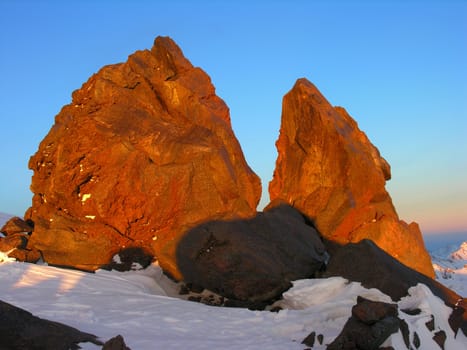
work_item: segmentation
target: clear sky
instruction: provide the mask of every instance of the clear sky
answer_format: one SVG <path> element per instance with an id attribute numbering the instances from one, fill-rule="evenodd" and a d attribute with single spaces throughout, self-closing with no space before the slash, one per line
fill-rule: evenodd
<path id="1" fill-rule="evenodd" d="M 211 77 L 217 92 L 230 107 L 232 123 L 248 162 L 263 181 L 263 206 L 267 201 L 267 186 L 272 176 L 277 154 L 274 144 L 278 136 L 282 97 L 293 85 L 297 78 L 306 77 L 316 85 L 332 104 L 345 107 L 392 166 L 393 179 L 386 184 L 400 216 L 403 220 L 419 222 L 423 232 L 467 231 L 467 1 L 456 0 L 360 1 L 240 1 L 90 1 L 40 1 L 0 0 L 0 116 L 1 120 L 0 211 L 22 216 L 31 203 L 30 183 L 32 174 L 26 164 L 50 128 L 62 106 L 71 102 L 71 93 L 104 65 L 122 62 L 136 50 L 150 48 L 156 35 L 168 35 L 175 40 L 192 63 L 204 69 Z"/>

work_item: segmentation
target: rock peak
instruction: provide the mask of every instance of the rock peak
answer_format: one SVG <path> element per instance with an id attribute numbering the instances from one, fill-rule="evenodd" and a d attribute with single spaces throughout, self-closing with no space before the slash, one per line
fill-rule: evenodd
<path id="1" fill-rule="evenodd" d="M 29 244 L 41 252 L 48 263 L 93 270 L 109 263 L 114 254 L 131 247 L 141 248 L 157 258 L 164 269 L 175 277 L 180 278 L 175 255 L 176 244 L 188 229 L 205 221 L 216 219 L 248 218 L 254 216 L 261 194 L 260 180 L 248 165 L 230 124 L 229 110 L 223 100 L 215 94 L 215 89 L 208 75 L 188 61 L 173 40 L 167 37 L 157 37 L 151 50 L 137 51 L 124 63 L 105 66 L 74 93 L 72 104 L 65 106 L 57 116 L 55 124 L 41 143 L 37 152 L 30 160 L 29 167 L 34 171 L 31 187 L 34 195 L 29 217 L 36 224 Z"/>
<path id="2" fill-rule="evenodd" d="M 154 44 L 151 50 L 151 52 L 159 63 L 161 65 L 157 68 L 161 68 L 167 73 L 166 80 L 172 78 L 180 71 L 185 71 L 193 68 L 192 64 L 186 59 L 182 51 L 178 45 L 168 36 L 163 37 L 159 36 L 154 40 Z"/>
<path id="3" fill-rule="evenodd" d="M 389 165 L 347 112 L 342 108 L 332 106 L 314 85 L 304 78 L 297 80 L 292 89 L 284 96 L 283 101 L 280 135 L 276 143 L 278 154 L 274 176 L 269 185 L 270 201 L 280 200 L 292 205 L 311 219 L 320 233 L 327 239 L 343 244 L 369 238 L 390 254 L 405 264 L 433 278 L 434 273 L 430 258 L 424 246 L 422 237 L 417 224 L 408 225 L 399 219 L 390 197 L 385 188 L 385 181 L 391 178 Z"/>

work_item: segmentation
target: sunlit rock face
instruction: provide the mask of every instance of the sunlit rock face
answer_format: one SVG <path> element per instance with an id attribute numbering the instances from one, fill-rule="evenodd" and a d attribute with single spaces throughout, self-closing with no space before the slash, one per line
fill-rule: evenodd
<path id="1" fill-rule="evenodd" d="M 73 93 L 72 103 L 64 107 L 56 117 L 55 123 L 28 164 L 34 172 L 31 188 L 34 195 L 29 217 L 36 224 L 29 244 L 42 252 L 44 259 L 51 264 L 64 265 L 93 270 L 108 262 L 115 253 L 126 247 L 142 247 L 156 255 L 164 269 L 176 277 L 180 277 L 174 257 L 176 244 L 187 230 L 208 220 L 248 218 L 254 216 L 261 193 L 260 180 L 248 166 L 231 127 L 228 107 L 215 93 L 215 89 L 206 73 L 190 63 L 172 40 L 165 37 L 158 37 L 151 50 L 136 51 L 125 63 L 106 66 L 93 76 L 78 90 Z"/>
<path id="2" fill-rule="evenodd" d="M 417 224 L 407 224 L 399 219 L 390 197 L 385 188 L 385 182 L 390 179 L 390 167 L 354 121 L 343 108 L 331 106 L 314 85 L 305 79 L 299 79 L 291 90 L 284 96 L 280 134 L 276 143 L 278 154 L 273 180 L 269 183 L 269 191 L 271 200 L 279 199 L 293 206 L 310 218 L 318 230 L 325 238 L 342 244 L 359 241 L 366 238 L 371 239 L 381 248 L 406 265 L 433 278 L 434 273 L 430 258 L 425 248 L 421 233 Z"/>

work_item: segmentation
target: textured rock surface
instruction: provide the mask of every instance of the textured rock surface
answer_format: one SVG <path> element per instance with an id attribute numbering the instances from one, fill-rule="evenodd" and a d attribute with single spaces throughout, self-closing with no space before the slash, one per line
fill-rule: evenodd
<path id="1" fill-rule="evenodd" d="M 409 225 L 399 219 L 390 197 L 385 188 L 385 181 L 390 179 L 390 167 L 354 121 L 343 108 L 332 107 L 315 86 L 305 79 L 299 79 L 291 91 L 284 96 L 280 134 L 276 144 L 279 153 L 273 179 L 269 185 L 270 198 L 283 200 L 295 207 L 311 219 L 320 233 L 326 238 L 340 243 L 357 242 L 365 238 L 371 239 L 384 250 L 405 264 L 433 278 L 434 271 L 417 224 L 413 223 Z"/>
<path id="2" fill-rule="evenodd" d="M 256 302 L 269 302 L 280 296 L 281 293 L 290 287 L 293 280 L 313 277 L 316 272 L 321 269 L 327 256 L 323 244 L 314 228 L 306 224 L 301 214 L 289 205 L 278 205 L 248 220 L 218 221 L 209 222 L 193 228 L 180 242 L 177 255 L 180 268 L 186 282 L 201 286 L 228 298 L 241 301 Z"/>
<path id="3" fill-rule="evenodd" d="M 138 51 L 130 56 L 126 63 L 106 66 L 93 76 L 78 90 L 73 93 L 72 103 L 64 107 L 56 117 L 54 125 L 28 164 L 34 172 L 31 188 L 34 194 L 30 216 L 35 225 L 30 244 L 42 252 L 45 260 L 51 264 L 66 265 L 91 270 L 109 262 L 114 254 L 127 247 L 139 246 L 152 250 L 165 270 L 180 278 L 174 259 L 176 243 L 188 229 L 207 220 L 220 219 L 248 218 L 255 214 L 261 191 L 260 180 L 248 166 L 230 125 L 229 109 L 217 95 L 209 77 L 199 68 L 193 67 L 171 39 L 158 36 L 151 50 Z"/>
<path id="4" fill-rule="evenodd" d="M 103 345 L 94 335 L 82 332 L 69 326 L 60 323 L 42 319 L 33 315 L 29 312 L 2 301 L 0 301 L 0 349 L 16 350 L 35 349 L 50 349 L 59 350 L 80 349 L 78 344 L 88 342 L 98 345 Z"/>
<path id="5" fill-rule="evenodd" d="M 28 222 L 18 217 L 13 217 L 8 220 L 0 230 L 0 232 L 6 235 L 6 236 L 14 234 L 23 233 L 30 233 L 33 231 L 33 227 L 32 222 Z"/>

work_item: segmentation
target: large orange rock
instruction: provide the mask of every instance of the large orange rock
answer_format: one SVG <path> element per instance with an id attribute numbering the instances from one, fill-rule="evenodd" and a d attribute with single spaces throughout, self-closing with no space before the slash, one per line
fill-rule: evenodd
<path id="1" fill-rule="evenodd" d="M 269 183 L 270 200 L 279 199 L 295 207 L 311 219 L 318 230 L 325 238 L 342 244 L 359 241 L 366 238 L 370 239 L 389 254 L 408 266 L 433 278 L 434 273 L 430 258 L 425 248 L 421 233 L 417 224 L 413 223 L 409 225 L 399 219 L 390 197 L 385 188 L 385 182 L 390 179 L 390 167 L 354 121 L 343 108 L 331 106 L 314 85 L 305 79 L 299 79 L 291 90 L 284 96 L 280 134 L 276 144 L 278 153 L 273 180 Z"/>
<path id="2" fill-rule="evenodd" d="M 34 172 L 31 188 L 34 194 L 29 217 L 36 224 L 29 245 L 41 251 L 45 260 L 51 264 L 73 266 L 91 271 L 109 262 L 114 254 L 127 247 L 142 247 L 155 255 L 164 269 L 175 277 L 181 278 L 175 259 L 176 245 L 185 232 L 191 228 L 208 220 L 249 218 L 255 215 L 261 192 L 260 180 L 248 166 L 231 127 L 228 107 L 215 93 L 215 89 L 206 73 L 189 62 L 171 38 L 157 37 L 151 50 L 136 51 L 125 63 L 106 66 L 93 76 L 78 90 L 73 93 L 72 103 L 64 107 L 56 117 L 54 125 L 28 164 Z"/>

